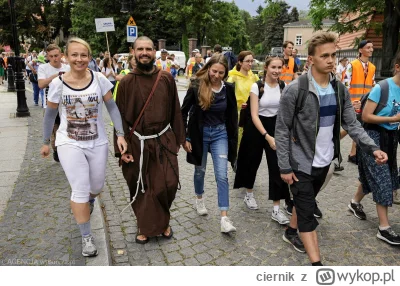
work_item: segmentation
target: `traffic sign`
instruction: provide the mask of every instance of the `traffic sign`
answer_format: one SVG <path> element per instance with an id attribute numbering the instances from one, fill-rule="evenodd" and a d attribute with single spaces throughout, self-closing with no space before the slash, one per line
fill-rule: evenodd
<path id="1" fill-rule="evenodd" d="M 131 16 L 128 21 L 127 26 L 137 26 L 132 16 Z"/>
<path id="2" fill-rule="evenodd" d="M 127 29 L 127 42 L 131 42 L 134 43 L 138 36 L 138 31 L 137 26 L 129 26 L 128 24 Z"/>

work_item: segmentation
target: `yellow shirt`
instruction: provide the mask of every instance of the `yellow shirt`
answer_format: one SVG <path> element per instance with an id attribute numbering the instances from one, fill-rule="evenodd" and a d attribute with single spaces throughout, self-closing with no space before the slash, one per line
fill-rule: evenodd
<path id="1" fill-rule="evenodd" d="M 228 78 L 227 82 L 234 83 L 235 83 L 235 91 L 237 103 L 237 107 L 239 111 L 240 110 L 242 106 L 243 103 L 246 103 L 249 97 L 251 88 L 252 85 L 259 80 L 259 77 L 252 72 L 251 70 L 249 71 L 247 76 L 246 76 L 239 71 L 236 70 L 235 66 L 228 74 Z"/>

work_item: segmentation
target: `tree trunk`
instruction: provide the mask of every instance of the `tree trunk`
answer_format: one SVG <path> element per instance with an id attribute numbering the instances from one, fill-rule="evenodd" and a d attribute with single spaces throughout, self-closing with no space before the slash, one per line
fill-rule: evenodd
<path id="1" fill-rule="evenodd" d="M 400 15 L 395 11 L 394 6 L 392 0 L 385 0 L 384 18 L 383 27 L 383 34 L 382 57 L 382 61 L 381 76 L 388 77 L 392 76 L 392 60 L 395 56 L 398 48 L 399 35 L 400 23 Z"/>

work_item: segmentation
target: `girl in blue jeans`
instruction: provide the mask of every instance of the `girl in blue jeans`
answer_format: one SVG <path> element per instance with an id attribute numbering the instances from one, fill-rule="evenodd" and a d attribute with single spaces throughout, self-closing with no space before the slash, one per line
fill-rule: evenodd
<path id="1" fill-rule="evenodd" d="M 186 95 L 181 109 L 187 136 L 184 148 L 187 152 L 187 161 L 195 165 L 194 180 L 194 184 L 196 197 L 196 207 L 198 215 L 206 215 L 207 213 L 203 198 L 204 190 L 204 178 L 206 170 L 207 156 L 210 151 L 213 161 L 214 169 L 217 186 L 218 198 L 218 205 L 221 212 L 221 232 L 228 233 L 236 230 L 231 221 L 227 216 L 229 208 L 229 186 L 227 174 L 228 162 L 234 163 L 236 159 L 236 152 L 238 133 L 238 119 L 235 94 L 234 85 L 223 81 L 227 76 L 228 72 L 227 61 L 223 55 L 216 55 L 210 59 L 208 63 L 200 70 L 196 74 L 195 78 L 191 83 Z"/>

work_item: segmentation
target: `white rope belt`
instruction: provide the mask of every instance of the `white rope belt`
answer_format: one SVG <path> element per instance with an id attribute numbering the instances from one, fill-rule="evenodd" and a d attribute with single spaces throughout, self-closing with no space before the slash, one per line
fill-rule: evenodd
<path id="1" fill-rule="evenodd" d="M 122 213 L 123 212 L 135 201 L 138 194 L 139 188 L 139 182 L 141 185 L 141 193 L 145 193 L 142 175 L 143 158 L 144 144 L 145 140 L 153 139 L 157 138 L 161 136 L 169 129 L 170 129 L 170 124 L 168 124 L 162 131 L 156 134 L 152 135 L 143 136 L 138 133 L 138 132 L 134 131 L 133 133 L 137 136 L 140 141 L 140 152 L 139 169 L 139 173 L 137 182 L 137 186 L 135 194 L 128 206 L 124 208 L 121 212 Z"/>

